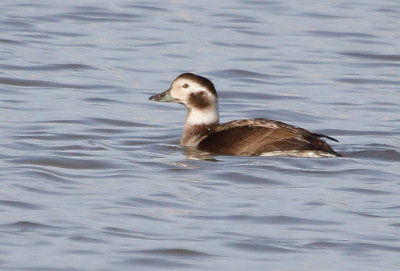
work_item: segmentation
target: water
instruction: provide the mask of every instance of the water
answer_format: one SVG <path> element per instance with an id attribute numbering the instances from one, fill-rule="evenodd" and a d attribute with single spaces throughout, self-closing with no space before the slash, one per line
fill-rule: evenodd
<path id="1" fill-rule="evenodd" d="M 0 5 L 0 241 L 0 266 L 2 270 L 359 270 L 398 270 L 400 266 L 400 147 L 400 68 L 400 6 L 398 1 L 294 1 L 286 3 L 275 1 L 118 1 L 2 1 Z M 147 97 L 166 89 L 178 74 L 189 71 L 208 77 L 214 82 L 220 95 L 221 118 L 223 122 L 242 118 L 265 117 L 276 119 L 335 137 L 341 141 L 332 147 L 347 158 L 311 159 L 239 157 L 218 156 L 207 160 L 191 160 L 179 141 L 186 111 L 182 106 L 149 102 Z"/>

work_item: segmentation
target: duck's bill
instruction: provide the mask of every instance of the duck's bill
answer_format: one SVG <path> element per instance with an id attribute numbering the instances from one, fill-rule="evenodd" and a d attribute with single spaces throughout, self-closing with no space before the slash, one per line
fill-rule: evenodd
<path id="1" fill-rule="evenodd" d="M 170 91 L 168 89 L 167 91 L 154 95 L 149 98 L 149 100 L 160 102 L 178 102 L 178 99 L 175 98 L 170 95 Z"/>

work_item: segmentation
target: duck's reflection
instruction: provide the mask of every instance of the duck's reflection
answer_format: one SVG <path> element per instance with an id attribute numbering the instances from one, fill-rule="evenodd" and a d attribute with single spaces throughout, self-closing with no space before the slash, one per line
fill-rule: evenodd
<path id="1" fill-rule="evenodd" d="M 202 151 L 192 148 L 186 147 L 183 152 L 189 160 L 199 160 L 213 162 L 219 162 L 219 160 L 217 159 L 212 155 L 208 152 Z"/>

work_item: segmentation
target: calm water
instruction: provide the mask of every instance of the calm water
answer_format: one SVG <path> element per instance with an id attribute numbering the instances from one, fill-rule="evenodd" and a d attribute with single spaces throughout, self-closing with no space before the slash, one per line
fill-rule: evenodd
<path id="1" fill-rule="evenodd" d="M 69 1 L 10 1 L 0 2 L 0 270 L 303 270 L 400 270 L 400 6 L 399 1 L 230 1 Z M 265 117 L 276 119 L 335 137 L 341 141 L 331 145 L 347 158 L 329 159 L 258 158 L 220 156 L 210 160 L 191 160 L 179 143 L 186 112 L 181 105 L 153 103 L 147 100 L 149 96 L 166 89 L 177 75 L 188 70 L 210 78 L 219 90 L 222 122 L 242 118 Z"/>

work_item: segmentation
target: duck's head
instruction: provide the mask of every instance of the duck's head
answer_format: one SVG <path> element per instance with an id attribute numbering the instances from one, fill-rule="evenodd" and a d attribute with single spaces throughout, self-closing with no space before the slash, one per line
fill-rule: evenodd
<path id="1" fill-rule="evenodd" d="M 213 104 L 217 102 L 217 94 L 214 86 L 212 82 L 207 78 L 190 73 L 183 73 L 176 78 L 172 83 L 170 88 L 167 91 L 151 96 L 149 100 L 161 102 L 176 102 L 184 104 L 189 109 L 193 107 L 203 108 Z"/>
<path id="2" fill-rule="evenodd" d="M 193 125 L 204 124 L 218 123 L 218 97 L 213 83 L 207 78 L 190 73 L 183 73 L 176 78 L 172 83 L 170 88 L 167 91 L 151 96 L 149 100 L 161 102 L 175 102 L 183 104 L 190 110 L 187 118 L 187 124 Z"/>

